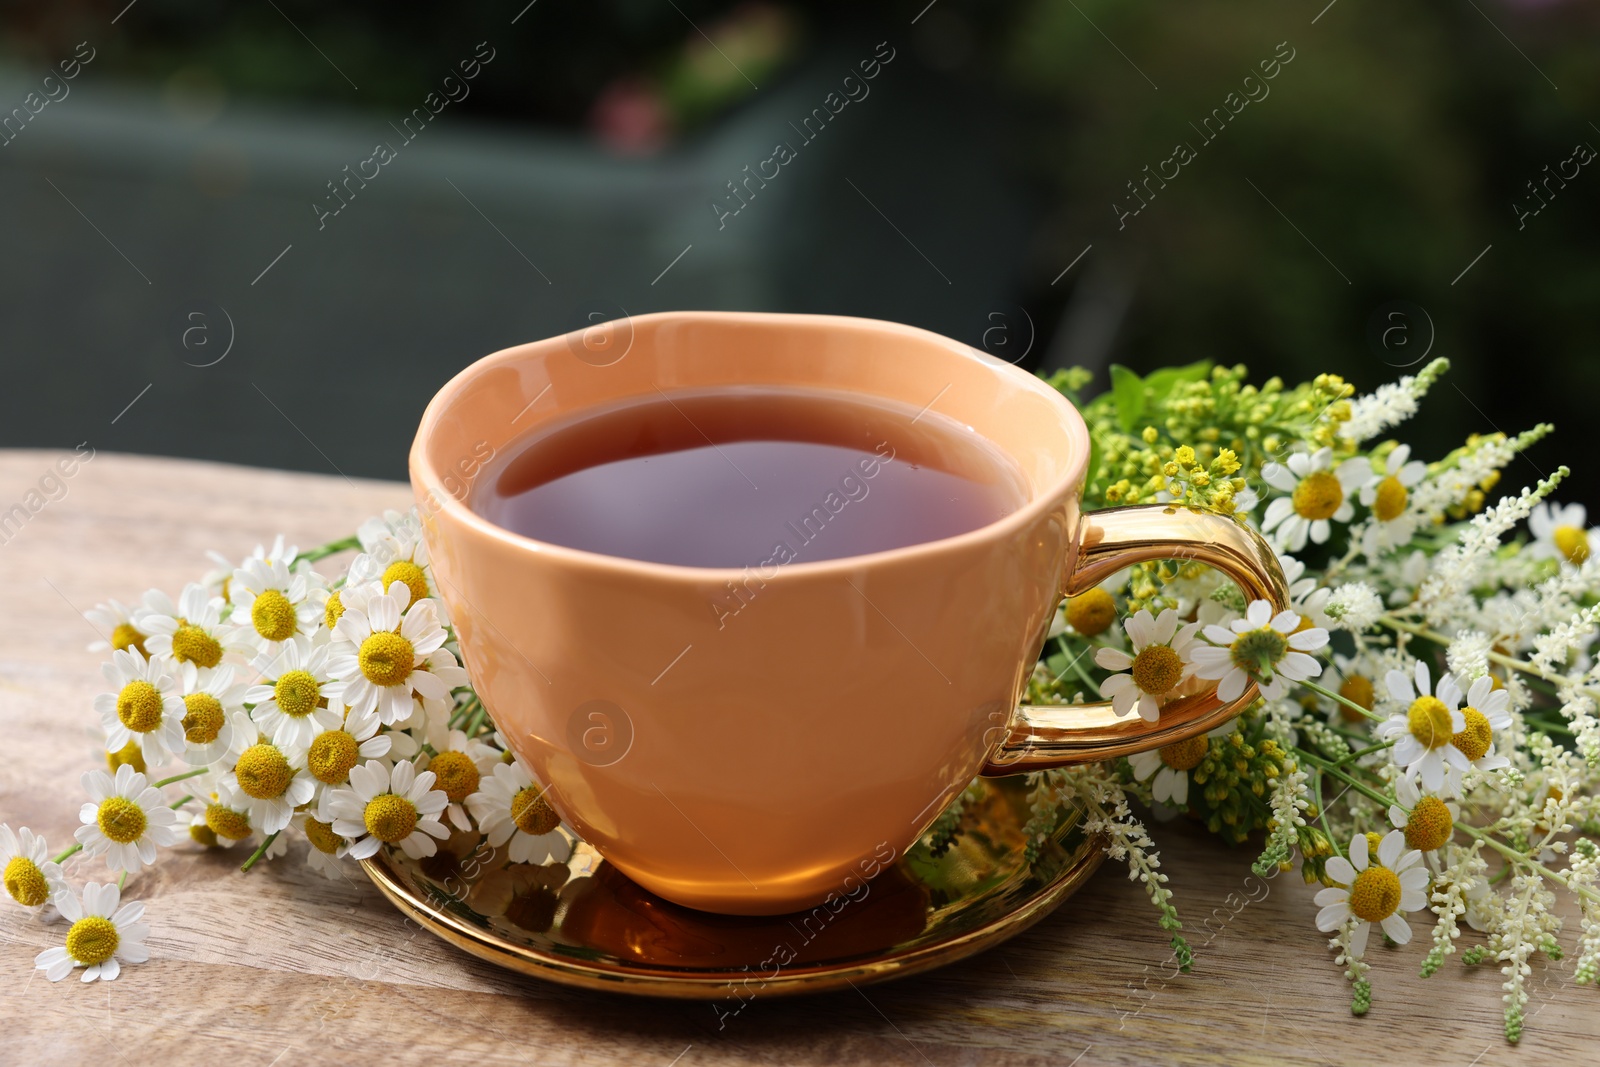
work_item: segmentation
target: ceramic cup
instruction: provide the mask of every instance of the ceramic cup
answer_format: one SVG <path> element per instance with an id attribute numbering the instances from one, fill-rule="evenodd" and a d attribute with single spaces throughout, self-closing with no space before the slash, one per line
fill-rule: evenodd
<path id="1" fill-rule="evenodd" d="M 953 340 L 904 325 L 840 316 L 681 312 L 634 317 L 491 354 L 455 376 L 428 405 L 410 455 L 410 472 L 440 593 L 450 609 L 468 673 L 508 745 L 531 769 L 566 822 L 620 871 L 667 900 L 717 913 L 780 914 L 850 895 L 902 855 L 971 779 L 1105 759 L 1174 743 L 1221 725 L 1256 697 L 1254 685 L 1226 704 L 1209 688 L 1166 704 L 1157 723 L 1115 716 L 1107 704 L 1017 707 L 1059 601 L 1140 560 L 1192 558 L 1220 568 L 1251 597 L 1287 607 L 1285 580 L 1268 545 L 1224 516 L 1152 506 L 1080 512 L 1091 440 L 1078 410 L 1042 380 Z M 864 556 L 783 565 L 764 571 L 658 565 L 543 543 L 492 525 L 469 507 L 478 474 L 529 432 L 624 400 L 727 386 L 827 388 L 891 401 L 914 412 L 936 411 L 1008 454 L 1027 484 L 1027 503 L 997 522 L 958 536 Z"/>

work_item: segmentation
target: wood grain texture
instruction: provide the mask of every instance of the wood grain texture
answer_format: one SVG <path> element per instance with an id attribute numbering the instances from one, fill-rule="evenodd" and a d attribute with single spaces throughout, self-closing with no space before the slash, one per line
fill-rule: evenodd
<path id="1" fill-rule="evenodd" d="M 1293 873 L 1264 883 L 1249 878 L 1252 855 L 1178 823 L 1154 828 L 1197 957 L 1193 973 L 1173 977 L 1166 941 L 1139 889 L 1109 862 L 1077 897 L 1019 939 L 946 969 L 881 986 L 797 1000 L 755 1000 L 720 1030 L 711 1006 L 578 992 L 507 974 L 457 952 L 399 916 L 353 868 L 351 881 L 333 884 L 305 871 L 296 853 L 242 876 L 238 853 L 204 854 L 182 845 L 129 883 L 128 897 L 147 901 L 153 958 L 111 983 L 49 982 L 31 970 L 34 953 L 61 942 L 64 927 L 42 927 L 0 901 L 0 1063 L 125 1064 L 228 1063 L 237 1067 L 323 1063 L 627 1064 L 690 1067 L 711 1064 L 1193 1064 L 1423 1062 L 1449 1065 L 1583 1062 L 1600 1038 L 1600 993 L 1570 984 L 1570 963 L 1535 972 L 1526 1037 L 1517 1049 L 1502 1042 L 1497 970 L 1450 965 L 1427 982 L 1417 978 L 1421 949 L 1373 950 L 1374 1010 L 1362 1020 L 1348 1015 L 1349 992 L 1313 924 L 1312 895 Z M 7 758 L 0 760 L 0 820 L 31 825 L 63 848 L 77 823 L 78 776 L 98 761 L 93 697 L 101 685 L 97 657 L 83 648 L 96 634 L 79 612 L 110 596 L 130 601 L 151 585 L 175 592 L 205 569 L 206 548 L 237 557 L 280 530 L 304 547 L 347 534 L 368 514 L 409 504 L 408 489 L 396 484 L 99 454 L 0 548 L 0 716 Z M 25 497 L 59 455 L 0 451 L 0 513 Z M 73 860 L 73 882 L 104 877 L 100 862 Z"/>

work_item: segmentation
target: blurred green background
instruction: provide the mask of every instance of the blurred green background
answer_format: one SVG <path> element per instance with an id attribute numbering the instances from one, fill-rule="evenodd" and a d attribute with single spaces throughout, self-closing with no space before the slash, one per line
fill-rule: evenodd
<path id="1" fill-rule="evenodd" d="M 0 339 L 10 386 L 0 397 L 0 444 L 97 447 L 399 478 L 411 430 L 429 396 L 454 370 L 491 349 L 575 328 L 595 315 L 695 306 L 866 314 L 925 325 L 1035 369 L 1120 362 L 1140 371 L 1206 357 L 1293 379 L 1339 372 L 1363 391 L 1442 354 L 1456 365 L 1405 437 L 1436 458 L 1466 434 L 1554 421 L 1559 432 L 1511 474 L 1521 482 L 1563 460 L 1575 466 L 1571 497 L 1593 498 L 1600 471 L 1584 459 L 1600 294 L 1600 166 L 1574 163 L 1577 145 L 1600 147 L 1599 5 L 1583 0 L 1417 0 L 1413 3 L 1095 0 L 727 3 L 704 0 L 464 0 L 446 7 L 274 0 L 223 7 L 184 0 L 78 1 L 0 7 L 0 110 L 12 108 L 84 40 L 95 50 L 66 98 L 43 109 L 0 152 L 0 212 L 8 233 L 0 280 Z M 322 230 L 309 206 L 482 43 L 495 52 L 470 89 Z M 734 218 L 717 218 L 730 181 L 763 158 L 883 41 L 895 54 L 856 102 Z M 218 363 L 180 338 L 200 306 L 239 343 Z M 1138 190 L 1184 142 L 1195 157 Z"/>

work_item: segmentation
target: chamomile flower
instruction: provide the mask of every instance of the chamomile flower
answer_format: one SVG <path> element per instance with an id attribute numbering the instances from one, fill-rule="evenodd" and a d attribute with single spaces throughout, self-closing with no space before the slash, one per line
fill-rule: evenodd
<path id="1" fill-rule="evenodd" d="M 405 735 L 392 732 L 379 732 L 380 722 L 375 708 L 360 712 L 346 709 L 336 697 L 329 706 L 315 710 L 311 719 L 317 729 L 307 749 L 306 764 L 311 776 L 324 786 L 342 786 L 348 782 L 349 772 L 361 763 L 396 754 L 406 758 L 415 753 L 415 747 Z M 399 752 L 394 752 L 397 740 L 402 739 Z"/>
<path id="2" fill-rule="evenodd" d="M 411 595 L 411 603 L 430 598 L 438 599 L 439 592 L 432 573 L 428 549 L 414 516 L 389 513 L 382 519 L 374 518 L 363 524 L 358 534 L 365 551 L 350 564 L 349 581 L 354 584 L 378 581 L 382 589 L 389 589 L 395 581 L 404 583 Z M 443 614 L 441 600 L 438 610 Z"/>
<path id="3" fill-rule="evenodd" d="M 1217 730 L 1153 750 L 1141 752 L 1128 757 L 1135 779 L 1141 781 L 1151 781 L 1152 796 L 1155 801 L 1179 808 L 1187 807 L 1191 771 L 1203 761 L 1209 750 L 1210 737 L 1233 730 L 1233 724 L 1229 723 Z"/>
<path id="4" fill-rule="evenodd" d="M 1390 751 L 1394 762 L 1412 778 L 1421 777 L 1424 788 L 1433 793 L 1446 789 L 1448 768 L 1460 774 L 1472 766 L 1466 755 L 1452 740 L 1466 729 L 1466 717 L 1459 707 L 1462 695 L 1454 676 L 1447 672 L 1441 675 L 1436 686 L 1432 686 L 1430 670 L 1420 659 L 1415 665 L 1413 677 L 1400 670 L 1389 670 L 1385 682 L 1390 696 L 1405 706 L 1405 710 L 1392 716 L 1377 726 L 1378 737 L 1397 742 Z"/>
<path id="5" fill-rule="evenodd" d="M 468 738 L 462 730 L 449 730 L 434 756 L 424 755 L 417 760 L 418 770 L 429 770 L 435 773 L 437 788 L 444 792 L 450 801 L 446 814 L 449 822 L 459 829 L 468 830 L 473 826 L 463 802 L 478 791 L 483 776 L 493 774 L 493 769 L 500 761 L 499 751 L 480 741 Z"/>
<path id="6" fill-rule="evenodd" d="M 1390 549 L 1410 542 L 1424 518 L 1409 506 L 1411 491 L 1426 477 L 1427 467 L 1422 461 L 1410 460 L 1410 445 L 1399 444 L 1386 457 L 1383 473 L 1361 488 L 1359 498 L 1362 504 L 1370 509 L 1371 515 L 1362 533 L 1362 550 L 1370 559 Z"/>
<path id="7" fill-rule="evenodd" d="M 229 593 L 234 607 L 233 619 L 240 620 L 235 632 L 239 641 L 271 654 L 282 651 L 286 643 L 302 637 L 308 638 L 318 634 L 323 617 L 326 589 L 322 578 L 307 564 L 291 568 L 291 562 L 281 557 L 269 560 L 251 558 L 234 571 Z"/>
<path id="8" fill-rule="evenodd" d="M 1335 652 L 1333 656 L 1334 676 L 1326 683 L 1345 699 L 1372 712 L 1376 704 L 1376 691 L 1371 677 L 1372 669 L 1364 665 L 1360 657 L 1347 657 Z M 1327 719 L 1329 723 L 1351 729 L 1371 720 L 1344 704 L 1336 701 L 1329 701 Z"/>
<path id="9" fill-rule="evenodd" d="M 209 827 L 204 810 L 194 813 L 190 818 L 187 829 L 188 834 L 191 841 L 206 850 L 226 848 L 235 843 L 232 839 L 222 839 Z"/>
<path id="10" fill-rule="evenodd" d="M 99 979 L 110 981 L 118 977 L 123 963 L 133 964 L 148 961 L 149 951 L 144 942 L 150 929 L 143 921 L 144 905 L 140 902 L 121 903 L 121 891 L 116 884 L 91 883 L 85 886 L 82 899 L 70 889 L 58 895 L 54 902 L 64 918 L 73 923 L 67 932 L 65 946 L 48 949 L 35 956 L 36 969 L 43 970 L 50 981 L 60 981 L 78 967 L 84 967 L 83 983 Z"/>
<path id="11" fill-rule="evenodd" d="M 45 839 L 25 826 L 14 831 L 9 825 L 0 824 L 0 874 L 8 894 L 35 917 L 43 921 L 52 920 L 55 914 L 51 902 L 56 895 L 69 889 L 61 867 L 51 859 Z"/>
<path id="12" fill-rule="evenodd" d="M 88 651 L 97 652 L 112 650 L 133 649 L 143 655 L 149 654 L 145 646 L 147 635 L 134 623 L 134 616 L 141 609 L 127 605 L 113 599 L 84 612 L 84 616 L 99 631 L 108 635 L 108 640 L 97 640 L 88 646 Z"/>
<path id="13" fill-rule="evenodd" d="M 1095 658 L 1098 666 L 1116 672 L 1100 683 L 1101 694 L 1111 700 L 1114 712 L 1120 717 L 1135 711 L 1146 721 L 1157 722 L 1161 704 L 1193 671 L 1188 654 L 1199 624 L 1193 622 L 1180 628 L 1178 612 L 1169 608 L 1154 617 L 1144 608 L 1125 620 L 1124 626 L 1133 654 L 1107 647 L 1098 648 Z"/>
<path id="14" fill-rule="evenodd" d="M 203 574 L 200 584 L 206 588 L 211 595 L 219 597 L 226 603 L 231 603 L 231 589 L 232 575 L 237 566 L 226 557 L 213 550 L 207 550 L 206 555 L 214 566 Z"/>
<path id="15" fill-rule="evenodd" d="M 1321 890 L 1314 899 L 1321 909 L 1317 917 L 1317 928 L 1325 933 L 1337 930 L 1353 917 L 1359 920 L 1349 943 L 1356 958 L 1365 954 L 1372 923 L 1380 925 L 1383 932 L 1397 944 L 1407 944 L 1412 936 L 1408 922 L 1398 913 L 1418 911 L 1426 907 L 1429 875 L 1420 850 L 1407 851 L 1404 831 L 1392 830 L 1378 845 L 1376 862 L 1371 862 L 1367 835 L 1358 833 L 1352 839 L 1348 860 L 1339 856 L 1330 857 L 1324 867 L 1328 877 L 1340 885 Z"/>
<path id="16" fill-rule="evenodd" d="M 1402 776 L 1395 781 L 1397 803 L 1390 806 L 1388 812 L 1392 825 L 1403 833 L 1406 845 L 1423 853 L 1433 853 L 1449 842 L 1453 835 L 1455 822 L 1460 816 L 1459 805 L 1436 796 L 1422 794 L 1410 778 Z"/>
<path id="17" fill-rule="evenodd" d="M 215 791 L 211 792 L 203 814 L 205 824 L 215 837 L 220 847 L 227 847 L 249 838 L 253 831 L 250 821 L 249 798 L 242 793 L 235 784 L 225 777 L 218 780 Z"/>
<path id="18" fill-rule="evenodd" d="M 319 819 L 311 812 L 299 812 L 294 817 L 294 824 L 308 840 L 307 862 L 310 867 L 330 880 L 335 880 L 348 877 L 340 861 L 349 850 L 349 841 L 333 831 L 331 822 Z"/>
<path id="19" fill-rule="evenodd" d="M 91 799 L 80 810 L 81 825 L 74 834 L 88 856 L 104 855 L 111 869 L 132 872 L 155 862 L 157 847 L 169 847 L 178 841 L 177 816 L 160 790 L 150 785 L 144 775 L 125 765 L 119 768 L 114 778 L 103 771 L 88 771 L 81 778 L 82 786 Z"/>
<path id="20" fill-rule="evenodd" d="M 112 660 L 102 666 L 102 673 L 116 691 L 97 695 L 93 707 L 100 714 L 108 751 L 115 752 L 136 741 L 147 766 L 158 767 L 171 757 L 182 753 L 185 745 L 182 720 L 187 708 L 177 692 L 176 680 L 167 669 L 167 661 L 160 658 L 147 659 L 130 649 L 113 652 Z"/>
<path id="21" fill-rule="evenodd" d="M 1581 504 L 1560 505 L 1553 502 L 1542 502 L 1535 507 L 1529 516 L 1528 525 L 1535 539 L 1529 547 L 1530 554 L 1537 559 L 1553 558 L 1576 565 L 1582 565 L 1600 546 L 1600 530 L 1589 530 L 1586 525 L 1586 507 Z"/>
<path id="22" fill-rule="evenodd" d="M 493 848 L 508 845 L 508 857 L 515 863 L 544 863 L 558 853 L 565 854 L 570 851 L 570 844 L 559 830 L 560 819 L 529 772 L 521 763 L 502 763 L 495 764 L 491 776 L 484 778 L 478 792 L 467 798 L 466 805 Z"/>
<path id="23" fill-rule="evenodd" d="M 223 601 L 197 582 L 186 585 L 176 605 L 160 590 L 152 590 L 145 594 L 141 609 L 135 615 L 135 625 L 146 634 L 145 648 L 152 657 L 170 657 L 180 663 L 192 662 L 201 667 L 217 667 L 230 643 L 230 634 L 222 622 Z"/>
<path id="24" fill-rule="evenodd" d="M 358 860 L 374 855 L 383 844 L 401 847 L 407 856 L 416 859 L 434 854 L 437 848 L 434 839 L 449 838 L 449 831 L 438 818 L 449 802 L 444 793 L 434 788 L 435 776 L 430 770 L 417 773 L 413 763 L 401 760 L 392 767 L 375 760 L 350 770 L 350 787 L 331 791 L 327 796 L 323 811 L 332 816 L 331 831 L 350 842 L 347 854 Z"/>
<path id="25" fill-rule="evenodd" d="M 1505 738 L 1513 723 L 1510 708 L 1510 693 L 1505 689 L 1496 689 L 1494 679 L 1487 674 L 1473 681 L 1465 696 L 1466 704 L 1460 709 L 1466 725 L 1451 740 L 1452 747 L 1460 751 L 1474 769 L 1485 772 L 1510 767 L 1510 759 L 1496 752 L 1496 738 Z"/>
<path id="26" fill-rule="evenodd" d="M 411 592 L 402 581 L 391 584 L 384 595 L 371 597 L 361 609 L 347 603 L 335 631 L 343 643 L 336 648 L 327 666 L 336 679 L 344 683 L 343 699 L 353 710 L 377 709 L 381 720 L 387 726 L 410 720 L 417 700 L 448 702 L 451 688 L 467 683 L 466 674 L 443 647 L 447 636 L 429 599 L 410 604 Z"/>
<path id="27" fill-rule="evenodd" d="M 327 725 L 318 721 L 317 712 L 327 709 L 330 697 L 337 697 L 343 687 L 335 682 L 327 667 L 330 651 L 328 645 L 312 645 L 307 637 L 283 642 L 278 653 L 262 669 L 262 678 L 244 694 L 244 702 L 254 705 L 249 715 L 260 731 L 281 747 L 308 747 L 320 729 L 329 729 Z"/>
<path id="28" fill-rule="evenodd" d="M 285 749 L 265 741 L 259 741 L 244 750 L 232 770 L 221 782 L 247 810 L 250 826 L 263 835 L 275 834 L 288 826 L 294 809 L 312 800 L 316 790 L 315 782 L 306 771 L 304 756 L 294 749 Z"/>
<path id="29" fill-rule="evenodd" d="M 234 667 L 228 663 L 215 668 L 200 668 L 190 661 L 178 666 L 178 688 L 185 710 L 181 722 L 185 744 L 183 756 L 191 766 L 209 766 L 235 757 L 255 739 L 256 733 L 243 706 L 246 691 L 244 686 L 234 684 Z"/>
<path id="30" fill-rule="evenodd" d="M 1374 478 L 1369 461 L 1356 456 L 1333 468 L 1331 448 L 1324 447 L 1312 453 L 1300 452 L 1290 456 L 1285 464 L 1269 463 L 1262 467 L 1262 477 L 1272 487 L 1289 495 L 1275 498 L 1268 506 L 1264 516 L 1263 530 L 1269 533 L 1278 547 L 1297 552 L 1304 548 L 1308 538 L 1318 544 L 1326 543 L 1331 533 L 1331 521 L 1349 522 L 1355 512 L 1350 498 Z"/>
<path id="31" fill-rule="evenodd" d="M 1283 571 L 1290 596 L 1289 607 L 1312 622 L 1314 626 L 1329 629 L 1330 620 L 1324 611 L 1333 591 L 1320 585 L 1316 577 L 1307 575 L 1305 563 L 1291 556 L 1277 553 L 1276 557 Z"/>
<path id="32" fill-rule="evenodd" d="M 538 933 L 550 930 L 559 904 L 558 892 L 570 877 L 570 870 L 563 864 L 538 865 L 514 863 L 486 873 L 470 885 L 467 898 L 475 911 L 491 918 L 502 918 L 518 928 Z"/>
<path id="33" fill-rule="evenodd" d="M 1271 701 L 1284 694 L 1290 681 L 1302 681 L 1320 674 L 1323 666 L 1308 654 L 1328 644 L 1328 631 L 1318 627 L 1300 629 L 1303 620 L 1297 612 L 1286 610 L 1273 615 L 1270 602 L 1258 599 L 1249 604 L 1245 617 L 1227 625 L 1208 625 L 1203 632 L 1210 645 L 1196 644 L 1190 652 L 1196 678 L 1218 680 L 1217 696 L 1225 702 L 1237 699 L 1252 680 L 1258 684 L 1261 697 Z"/>

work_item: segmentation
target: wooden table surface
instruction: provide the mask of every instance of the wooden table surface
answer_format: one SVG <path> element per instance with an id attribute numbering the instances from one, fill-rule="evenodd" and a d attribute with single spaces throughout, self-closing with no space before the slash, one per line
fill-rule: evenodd
<path id="1" fill-rule="evenodd" d="M 238 852 L 208 855 L 181 845 L 130 882 L 126 896 L 147 902 L 152 959 L 109 983 L 49 982 L 32 970 L 36 952 L 62 942 L 64 926 L 42 927 L 0 899 L 0 1063 L 226 1064 L 236 1067 L 330 1063 L 618 1064 L 693 1067 L 712 1064 L 1054 1064 L 1419 1062 L 1458 1065 L 1575 1063 L 1592 1058 L 1600 1032 L 1600 992 L 1570 984 L 1570 964 L 1535 972 L 1526 1036 L 1514 1049 L 1501 1038 L 1498 969 L 1451 964 L 1429 981 L 1417 977 L 1420 949 L 1373 950 L 1374 1009 L 1362 1020 L 1348 1014 L 1349 991 L 1315 927 L 1312 895 L 1293 873 L 1264 883 L 1248 875 L 1253 854 L 1171 823 L 1154 830 L 1197 956 L 1193 973 L 1175 977 L 1149 902 L 1109 861 L 1078 895 L 1018 939 L 942 970 L 852 992 L 753 1002 L 721 1030 L 710 1005 L 580 992 L 505 973 L 459 952 L 400 917 L 364 879 L 333 883 L 308 872 L 295 854 L 241 875 Z M 151 585 L 176 593 L 206 568 L 205 549 L 239 557 L 280 530 L 304 548 L 351 532 L 365 516 L 410 503 L 404 485 L 99 453 L 20 529 L 0 533 L 0 820 L 45 832 L 56 851 L 70 842 L 82 796 L 76 779 L 98 760 L 98 724 L 90 703 L 101 686 L 93 629 L 80 612 L 111 596 L 129 603 Z M 27 499 L 58 453 L 0 451 L 0 513 Z M 101 861 L 72 861 L 71 881 L 104 880 Z"/>

